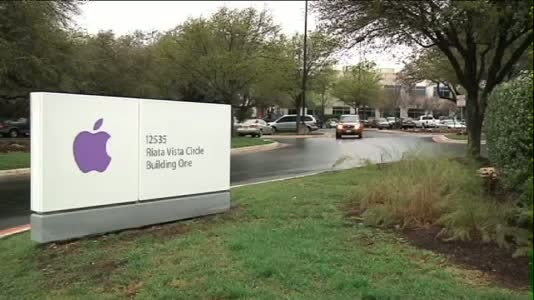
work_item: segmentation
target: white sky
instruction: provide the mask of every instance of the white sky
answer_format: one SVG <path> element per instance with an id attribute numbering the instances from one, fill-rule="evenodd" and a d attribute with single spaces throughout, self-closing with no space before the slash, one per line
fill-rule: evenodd
<path id="1" fill-rule="evenodd" d="M 136 30 L 149 31 L 153 30 L 164 31 L 173 28 L 190 17 L 209 16 L 219 8 L 225 6 L 232 8 L 242 8 L 253 7 L 257 9 L 267 9 L 271 11 L 274 21 L 281 26 L 284 33 L 304 32 L 304 1 L 91 1 L 82 5 L 81 15 L 76 18 L 77 24 L 91 34 L 103 30 L 112 30 L 119 35 L 130 33 Z M 402 67 L 401 60 L 394 57 L 393 53 L 398 51 L 388 51 L 388 53 L 365 53 L 356 49 L 340 56 L 339 65 L 347 65 L 357 63 L 362 55 L 366 58 L 375 61 L 380 68 L 394 68 L 398 70 Z M 315 27 L 315 18 L 309 9 L 308 20 L 308 29 L 312 31 Z"/>

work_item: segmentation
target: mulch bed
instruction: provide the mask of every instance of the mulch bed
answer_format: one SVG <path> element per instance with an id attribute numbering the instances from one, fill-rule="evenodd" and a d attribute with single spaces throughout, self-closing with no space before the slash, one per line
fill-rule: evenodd
<path id="1" fill-rule="evenodd" d="M 30 140 L 28 139 L 0 139 L 0 153 L 15 152 L 30 152 Z"/>
<path id="2" fill-rule="evenodd" d="M 502 248 L 494 243 L 485 243 L 480 240 L 462 241 L 446 241 L 435 237 L 441 229 L 436 227 L 405 230 L 399 233 L 413 245 L 445 255 L 450 262 L 458 264 L 471 269 L 479 270 L 487 274 L 494 279 L 496 283 L 508 288 L 526 289 L 530 288 L 530 273 L 531 265 L 528 257 L 522 257 L 512 258 L 513 250 Z"/>

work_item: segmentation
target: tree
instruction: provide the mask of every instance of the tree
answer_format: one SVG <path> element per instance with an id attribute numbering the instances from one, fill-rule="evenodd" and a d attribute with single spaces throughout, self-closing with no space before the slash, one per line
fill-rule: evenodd
<path id="1" fill-rule="evenodd" d="M 71 35 L 70 39 L 75 51 L 70 56 L 70 64 L 67 71 L 70 75 L 64 89 L 78 93 L 128 97 L 159 98 L 163 96 L 160 90 L 159 79 L 156 72 L 161 69 L 165 69 L 165 65 L 157 65 L 153 42 L 155 33 L 145 33 L 137 31 L 132 34 L 116 37 L 111 30 L 93 35 L 75 33 Z"/>
<path id="2" fill-rule="evenodd" d="M 411 44 L 421 48 L 435 48 L 446 57 L 455 74 L 456 80 L 466 91 L 467 125 L 469 139 L 468 148 L 468 155 L 474 158 L 480 157 L 480 141 L 482 124 L 489 95 L 497 85 L 507 78 L 533 40 L 533 31 L 530 22 L 528 1 L 446 1 L 439 0 L 417 1 L 404 1 L 384 0 L 360 1 L 336 0 L 336 1 L 319 1 L 314 8 L 320 12 L 321 26 L 333 34 L 349 41 L 351 45 L 365 41 L 373 41 L 384 39 L 391 44 Z M 445 97 L 455 101 L 454 97 Z"/>
<path id="3" fill-rule="evenodd" d="M 331 94 L 353 108 L 357 113 L 360 106 L 381 103 L 383 96 L 383 90 L 381 82 L 381 77 L 374 67 L 374 64 L 366 62 L 362 62 L 355 66 L 347 67 L 340 78 L 336 81 Z"/>
<path id="4" fill-rule="evenodd" d="M 267 11 L 259 12 L 252 8 L 242 10 L 222 8 L 208 19 L 198 18 L 189 20 L 179 26 L 171 34 L 174 44 L 172 56 L 179 72 L 191 74 L 191 82 L 205 92 L 206 98 L 212 101 L 229 104 L 238 109 L 247 109 L 254 104 L 250 94 L 251 86 L 265 78 L 265 74 L 260 67 L 265 65 L 262 61 L 270 53 L 269 48 L 278 41 L 279 33 L 279 27 L 275 25 Z"/>
<path id="5" fill-rule="evenodd" d="M 310 83 L 310 88 L 313 93 L 314 97 L 313 98 L 315 103 L 317 103 L 321 110 L 320 115 L 322 120 L 326 119 L 325 118 L 325 107 L 327 106 L 331 99 L 329 96 L 336 78 L 336 71 L 331 67 L 325 67 L 320 73 L 316 75 Z"/>
<path id="6" fill-rule="evenodd" d="M 30 91 L 57 91 L 62 89 L 62 82 L 65 76 L 65 64 L 71 52 L 70 44 L 68 42 L 68 30 L 72 16 L 79 12 L 77 2 L 71 1 L 0 1 L 0 101 L 27 101 Z M 28 104 L 26 108 L 22 114 L 28 114 Z"/>
<path id="7" fill-rule="evenodd" d="M 320 32 L 313 32 L 308 34 L 306 68 L 303 68 L 303 35 L 297 33 L 284 42 L 286 48 L 284 52 L 285 56 L 284 60 L 286 61 L 284 69 L 288 72 L 282 77 L 289 79 L 282 88 L 289 96 L 293 106 L 297 111 L 297 123 L 299 122 L 304 94 L 302 87 L 303 70 L 306 69 L 306 75 L 309 81 L 313 82 L 316 77 L 320 77 L 322 72 L 329 72 L 328 70 L 332 68 L 336 61 L 333 56 L 338 47 L 337 41 Z"/>

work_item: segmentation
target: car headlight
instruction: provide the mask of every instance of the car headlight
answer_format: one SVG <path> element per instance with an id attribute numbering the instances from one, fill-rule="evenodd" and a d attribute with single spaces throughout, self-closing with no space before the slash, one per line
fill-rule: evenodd
<path id="1" fill-rule="evenodd" d="M 337 125 L 337 129 L 342 129 L 342 125 Z"/>

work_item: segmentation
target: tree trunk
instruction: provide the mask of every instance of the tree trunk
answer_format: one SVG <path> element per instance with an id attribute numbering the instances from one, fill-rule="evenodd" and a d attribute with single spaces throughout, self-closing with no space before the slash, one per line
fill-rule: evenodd
<path id="1" fill-rule="evenodd" d="M 297 102 L 296 109 L 296 133 L 300 135 L 301 134 L 305 134 L 306 132 L 307 127 L 303 124 L 302 119 L 302 114 L 303 112 L 301 111 L 302 107 L 301 108 L 303 96 L 302 92 L 298 97 L 299 101 Z"/>
<path id="2" fill-rule="evenodd" d="M 234 110 L 233 105 L 229 106 L 231 107 L 231 112 L 230 116 L 231 120 L 231 127 L 230 129 L 231 137 L 235 136 L 236 132 L 235 131 L 234 124 L 235 126 L 234 121 Z"/>
<path id="3" fill-rule="evenodd" d="M 466 102 L 466 120 L 468 139 L 468 149 L 467 156 L 472 159 L 479 160 L 480 158 L 482 125 L 483 121 L 484 113 L 481 109 L 479 102 L 478 95 L 478 91 L 474 91 L 472 92 L 468 91 Z"/>

